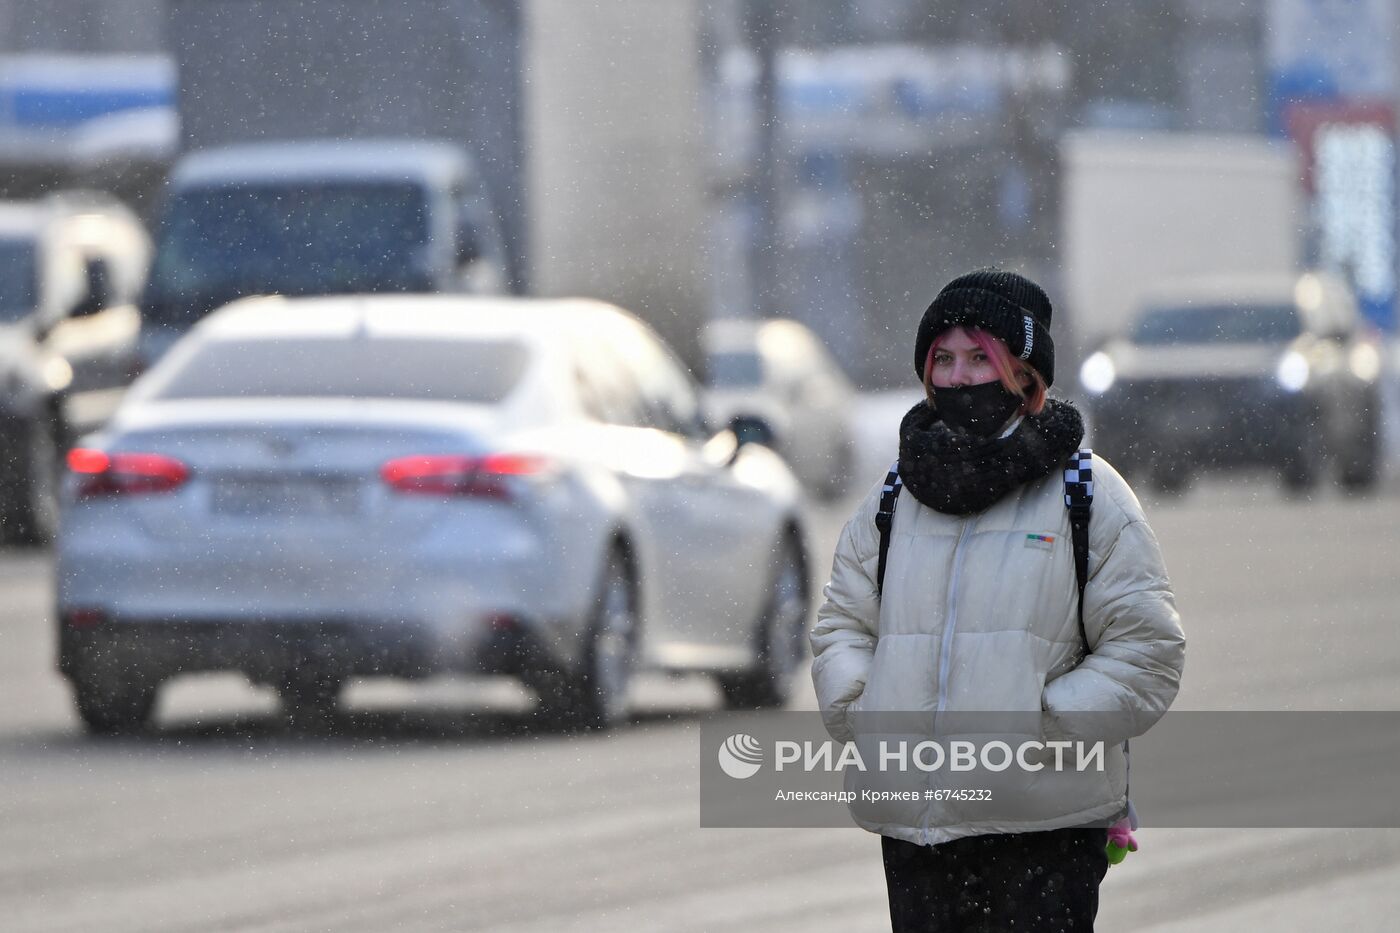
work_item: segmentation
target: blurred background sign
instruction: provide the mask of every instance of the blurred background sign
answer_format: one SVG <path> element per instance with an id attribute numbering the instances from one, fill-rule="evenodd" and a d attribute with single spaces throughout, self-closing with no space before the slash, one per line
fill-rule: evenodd
<path id="1" fill-rule="evenodd" d="M 1286 107 L 1295 101 L 1311 99 L 1370 99 L 1393 97 L 1396 81 L 1394 5 L 1387 0 L 1269 0 L 1266 37 L 1275 114 L 1274 128 L 1280 131 L 1284 125 Z"/>
<path id="2" fill-rule="evenodd" d="M 8 176 L 3 189 L 33 194 L 52 187 L 61 179 L 80 177 L 117 161 L 127 166 L 149 163 L 167 163 L 177 147 L 176 70 L 170 56 L 155 54 L 28 53 L 0 54 L 0 164 Z"/>
<path id="3" fill-rule="evenodd" d="M 1390 332 L 1395 329 L 1396 273 L 1395 101 L 1396 81 L 1394 5 L 1386 0 L 1272 0 L 1268 9 L 1268 48 L 1271 76 L 1271 122 L 1275 132 L 1287 134 L 1295 141 L 1302 161 L 1305 187 L 1313 202 L 1307 231 L 1308 257 L 1324 268 L 1342 273 L 1354 286 L 1362 312 L 1376 327 Z"/>
<path id="4" fill-rule="evenodd" d="M 1392 103 L 1380 101 L 1295 102 L 1288 107 L 1288 131 L 1297 144 L 1302 163 L 1305 188 L 1312 198 L 1312 249 L 1320 266 L 1343 273 L 1354 286 L 1362 312 L 1375 326 L 1387 331 L 1395 330 L 1396 270 L 1395 111 Z"/>

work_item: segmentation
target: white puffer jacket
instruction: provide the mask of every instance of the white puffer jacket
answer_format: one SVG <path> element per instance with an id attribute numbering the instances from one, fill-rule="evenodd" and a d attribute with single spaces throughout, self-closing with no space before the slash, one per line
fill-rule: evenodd
<path id="1" fill-rule="evenodd" d="M 1093 457 L 1094 492 L 1084 622 L 1091 654 L 1075 667 L 1081 651 L 1072 542 L 1060 471 L 1012 491 L 984 512 L 963 517 L 942 514 L 921 504 L 904 488 L 892 526 L 883 603 L 877 590 L 879 485 L 866 497 L 842 533 L 812 636 L 814 686 L 827 728 L 837 742 L 854 741 L 851 712 L 1039 711 L 1040 740 L 1101 738 L 1110 743 L 1103 770 L 1031 773 L 1018 767 L 994 776 L 993 802 L 926 801 L 856 802 L 850 805 L 855 822 L 868 830 L 919 844 L 936 844 L 969 835 L 1056 829 L 1116 818 L 1126 807 L 1126 765 L 1119 742 L 1146 731 L 1164 714 L 1176 695 L 1184 662 L 1184 638 L 1159 546 L 1130 487 L 1105 460 Z M 1109 711 L 1116 734 L 1076 735 L 1080 711 Z M 875 788 L 881 778 L 846 768 L 847 789 Z M 916 776 L 931 788 L 949 777 L 942 773 Z"/>

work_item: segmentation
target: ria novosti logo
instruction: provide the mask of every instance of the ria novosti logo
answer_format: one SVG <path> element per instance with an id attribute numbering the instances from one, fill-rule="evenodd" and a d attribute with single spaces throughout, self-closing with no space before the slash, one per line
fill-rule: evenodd
<path id="1" fill-rule="evenodd" d="M 1015 767 L 1026 772 L 1038 772 L 1048 767 L 1055 771 L 1105 770 L 1105 743 L 1101 741 L 1024 741 L 1015 746 L 1000 740 L 977 742 L 956 739 L 948 741 L 930 740 L 916 742 L 880 740 L 872 767 L 881 772 L 935 771 L 999 773 Z M 871 770 L 856 743 L 776 741 L 773 764 L 775 772 L 784 772 L 790 766 L 804 772 L 843 772 L 849 768 L 863 773 Z M 717 760 L 726 776 L 741 780 L 755 776 L 765 760 L 762 742 L 747 733 L 731 734 L 719 748 Z"/>
<path id="2" fill-rule="evenodd" d="M 757 773 L 761 766 L 763 759 L 762 747 L 758 740 L 750 735 L 741 733 L 731 735 L 722 745 L 718 753 L 718 762 L 725 774 L 734 779 L 747 779 Z"/>

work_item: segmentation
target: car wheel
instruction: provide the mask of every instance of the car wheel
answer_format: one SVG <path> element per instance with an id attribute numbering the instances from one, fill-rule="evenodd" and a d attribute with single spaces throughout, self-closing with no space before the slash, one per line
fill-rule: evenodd
<path id="1" fill-rule="evenodd" d="M 157 699 L 160 686 L 159 682 L 146 680 L 121 682 L 90 680 L 74 678 L 73 687 L 77 711 L 88 731 L 93 734 L 128 734 L 140 731 L 148 724 Z"/>
<path id="2" fill-rule="evenodd" d="M 635 670 L 640 630 L 634 581 L 625 553 L 614 549 L 604 566 L 587 629 L 579 666 L 556 687 L 541 689 L 541 700 L 547 712 L 567 729 L 606 730 L 622 723 L 628 715 L 630 690 Z"/>
<path id="3" fill-rule="evenodd" d="M 780 547 L 772 574 L 769 595 L 756 633 L 757 655 L 755 667 L 746 672 L 721 676 L 719 681 L 728 709 L 780 708 L 786 704 L 790 695 L 792 675 L 805 656 L 808 603 L 808 585 L 804 555 L 800 543 L 790 535 Z"/>
<path id="4" fill-rule="evenodd" d="M 54 426 L 44 418 L 27 423 L 22 464 L 18 464 L 17 488 L 10 490 L 11 497 L 3 523 L 3 539 L 9 543 L 41 545 L 51 541 L 56 530 L 58 518 L 57 488 L 60 474 L 59 447 Z"/>
<path id="5" fill-rule="evenodd" d="M 343 679 L 336 675 L 314 671 L 296 670 L 288 673 L 277 686 L 285 721 L 291 728 L 306 728 L 328 724 L 334 718 L 343 685 Z"/>
<path id="6" fill-rule="evenodd" d="M 1373 427 L 1359 435 L 1353 446 L 1344 456 L 1341 462 L 1338 479 L 1344 489 L 1349 492 L 1363 492 L 1374 487 L 1379 479 L 1380 469 L 1379 441 L 1377 430 Z"/>

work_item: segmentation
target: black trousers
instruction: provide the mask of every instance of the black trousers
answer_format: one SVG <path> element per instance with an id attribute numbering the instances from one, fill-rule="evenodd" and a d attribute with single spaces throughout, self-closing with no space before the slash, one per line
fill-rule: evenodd
<path id="1" fill-rule="evenodd" d="M 1063 829 L 1050 831 L 968 837 L 935 846 L 922 846 L 888 837 L 881 837 L 893 932 L 899 933 L 974 933 L 1092 931 L 1097 910 L 1099 886 L 1108 868 L 1105 847 L 1107 838 L 1105 829 Z"/>

